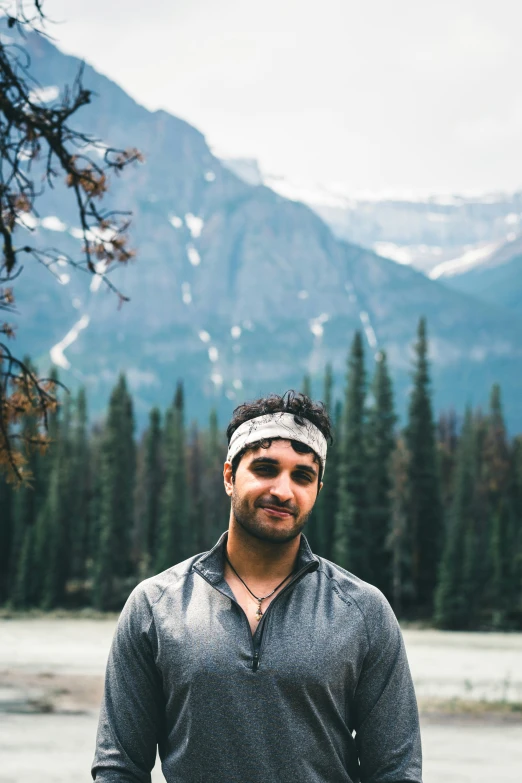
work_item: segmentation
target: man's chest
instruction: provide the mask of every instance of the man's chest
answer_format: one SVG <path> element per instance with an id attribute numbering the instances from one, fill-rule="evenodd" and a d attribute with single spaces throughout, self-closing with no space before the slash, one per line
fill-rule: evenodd
<path id="1" fill-rule="evenodd" d="M 194 590 L 185 596 L 184 604 L 163 615 L 158 628 L 158 651 L 156 660 L 168 698 L 173 692 L 210 693 L 218 688 L 253 687 L 268 679 L 279 688 L 295 694 L 297 686 L 302 692 L 315 693 L 322 691 L 336 695 L 342 700 L 354 691 L 366 650 L 366 631 L 350 620 L 350 607 L 331 594 L 319 595 L 305 584 L 299 584 L 262 602 L 263 618 L 258 622 L 256 616 L 258 604 L 253 598 L 250 604 L 243 595 L 240 600 L 233 600 L 205 583 L 196 583 Z"/>
<path id="2" fill-rule="evenodd" d="M 263 595 L 263 591 L 258 591 L 254 594 L 250 592 L 248 588 L 232 575 L 226 579 L 240 608 L 246 614 L 251 631 L 252 636 L 254 636 L 263 617 L 271 604 L 281 590 L 282 586 L 271 594 Z"/>
<path id="3" fill-rule="evenodd" d="M 268 609 L 269 601 L 262 603 L 261 615 L 258 614 L 259 608 L 258 610 L 259 605 L 256 601 L 255 605 L 246 600 L 242 600 L 238 599 L 238 603 L 246 615 L 250 628 L 252 636 L 254 636 L 258 628 L 260 620 L 261 620 L 264 613 Z"/>

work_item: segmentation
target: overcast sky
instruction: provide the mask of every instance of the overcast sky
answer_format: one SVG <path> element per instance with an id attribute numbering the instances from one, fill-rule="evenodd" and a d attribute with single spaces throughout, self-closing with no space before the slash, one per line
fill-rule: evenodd
<path id="1" fill-rule="evenodd" d="M 237 157 L 256 157 L 267 172 L 310 184 L 338 185 L 350 192 L 370 191 L 461 192 L 521 188 L 522 184 L 522 45 L 522 2 L 514 0 L 227 0 L 45 0 L 44 7 L 50 16 L 65 23 L 51 29 L 61 48 L 86 59 L 149 109 L 163 108 L 199 127 L 215 151 Z"/>

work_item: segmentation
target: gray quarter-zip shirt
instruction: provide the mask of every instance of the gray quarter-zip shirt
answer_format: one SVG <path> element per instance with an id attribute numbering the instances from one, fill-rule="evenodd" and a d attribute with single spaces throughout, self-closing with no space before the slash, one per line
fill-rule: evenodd
<path id="1" fill-rule="evenodd" d="M 269 605 L 253 636 L 246 616 L 224 578 L 225 531 L 211 551 L 199 554 L 137 585 L 120 615 L 108 660 L 92 775 L 98 783 L 148 783 L 158 748 L 167 783 L 421 783 L 421 746 L 417 705 L 401 632 L 391 607 L 379 591 L 330 561 L 313 554 L 306 538 L 302 533 L 294 575 Z"/>

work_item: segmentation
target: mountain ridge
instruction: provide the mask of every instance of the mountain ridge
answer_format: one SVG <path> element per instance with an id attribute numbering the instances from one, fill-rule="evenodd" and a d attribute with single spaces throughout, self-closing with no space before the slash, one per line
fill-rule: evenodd
<path id="1" fill-rule="evenodd" d="M 410 382 L 411 346 L 419 316 L 429 319 L 436 407 L 462 406 L 470 399 L 484 405 L 492 382 L 499 380 L 505 388 L 507 414 L 517 423 L 516 402 L 522 388 L 516 372 L 522 328 L 520 321 L 430 280 L 415 270 L 401 266 L 359 246 L 339 241 L 320 217 L 307 206 L 283 198 L 263 185 L 247 185 L 225 167 L 211 152 L 199 130 L 163 111 L 148 112 L 108 79 L 86 65 L 84 83 L 100 96 L 83 114 L 81 123 L 104 142 L 116 146 L 136 146 L 145 153 L 146 163 L 112 182 L 111 203 L 134 210 L 132 241 L 138 252 L 138 262 L 114 270 L 113 280 L 132 300 L 117 312 L 115 299 L 94 284 L 99 281 L 72 274 L 61 285 L 42 268 L 21 276 L 15 292 L 23 320 L 19 322 L 19 345 L 44 364 L 53 348 L 61 344 L 75 327 L 78 335 L 53 356 L 71 364 L 61 369 L 66 383 L 86 383 L 96 413 L 104 409 L 110 387 L 120 369 L 128 371 L 141 423 L 151 405 L 168 403 L 178 378 L 186 379 L 189 416 L 202 417 L 213 404 L 225 416 L 241 398 L 300 385 L 304 372 L 312 372 L 316 387 L 328 360 L 333 364 L 338 396 L 344 383 L 347 350 L 355 328 L 363 330 L 370 356 L 386 348 L 396 386 L 399 413 L 404 414 Z M 79 254 L 78 239 L 73 236 L 74 218 L 62 186 L 41 199 L 41 219 L 35 230 L 39 242 L 58 236 L 65 252 Z M 70 55 L 63 55 L 52 44 L 30 37 L 28 44 L 42 87 L 59 86 L 71 78 L 80 63 Z M 60 218 L 65 228 L 57 232 L 50 229 L 50 218 Z"/>
<path id="2" fill-rule="evenodd" d="M 306 203 L 323 218 L 338 238 L 359 244 L 399 263 L 419 269 L 432 279 L 443 278 L 444 283 L 459 290 L 474 292 L 473 284 L 468 288 L 464 279 L 455 280 L 490 264 L 492 260 L 503 254 L 505 264 L 513 258 L 514 244 L 522 240 L 522 191 L 475 194 L 423 194 L 414 198 L 412 194 L 364 194 L 346 195 L 339 190 L 316 186 L 297 185 L 283 178 L 264 174 L 255 159 L 225 158 L 222 163 L 248 183 L 263 182 L 276 192 L 295 201 Z M 501 307 L 504 303 L 501 295 L 498 303 Z"/>

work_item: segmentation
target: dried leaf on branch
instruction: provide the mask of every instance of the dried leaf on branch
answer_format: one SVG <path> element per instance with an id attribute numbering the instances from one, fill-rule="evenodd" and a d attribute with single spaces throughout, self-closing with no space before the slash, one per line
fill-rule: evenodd
<path id="1" fill-rule="evenodd" d="M 19 40 L 14 42 L 0 41 L 0 240 L 2 244 L 0 263 L 0 310 L 15 313 L 15 300 L 12 284 L 23 270 L 22 260 L 37 261 L 56 276 L 55 265 L 59 261 L 84 272 L 100 275 L 104 284 L 117 296 L 118 307 L 127 299 L 108 277 L 109 267 L 115 264 L 125 264 L 135 256 L 129 245 L 129 212 L 106 210 L 99 205 L 109 188 L 111 174 L 119 175 L 128 165 L 144 160 L 141 154 L 135 147 L 124 150 L 108 147 L 99 140 L 75 127 L 72 122 L 77 111 L 92 102 L 93 94 L 83 86 L 83 66 L 74 81 L 54 100 L 43 105 L 38 98 L 42 88 L 32 73 L 27 43 L 28 35 L 47 35 L 42 1 L 19 1 L 1 4 L 7 13 L 8 27 L 18 32 Z M 39 378 L 2 343 L 0 349 L 0 469 L 5 471 L 9 479 L 18 482 L 26 480 L 23 469 L 28 448 L 47 448 L 47 414 L 58 402 L 53 384 Z M 44 248 L 27 241 L 38 224 L 37 198 L 61 181 L 65 183 L 76 207 L 83 242 L 80 257 L 73 257 L 53 248 Z M 21 416 L 34 416 L 41 431 L 30 443 L 21 435 L 20 420 Z M 0 325 L 0 333 L 10 340 L 14 337 L 14 328 L 8 321 Z M 24 274 L 31 273 L 28 263 Z M 98 154 L 98 161 L 92 157 L 93 152 Z"/>

